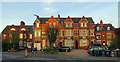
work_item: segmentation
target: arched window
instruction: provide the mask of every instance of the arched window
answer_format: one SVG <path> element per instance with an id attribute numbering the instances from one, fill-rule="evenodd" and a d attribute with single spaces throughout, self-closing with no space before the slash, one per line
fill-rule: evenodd
<path id="1" fill-rule="evenodd" d="M 15 31 L 15 28 L 11 28 L 11 31 Z"/>

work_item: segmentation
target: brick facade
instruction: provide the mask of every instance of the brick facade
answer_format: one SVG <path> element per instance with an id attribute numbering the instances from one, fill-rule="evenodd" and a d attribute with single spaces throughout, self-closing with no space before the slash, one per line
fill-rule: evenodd
<path id="1" fill-rule="evenodd" d="M 26 41 L 27 42 L 30 42 L 34 44 L 32 46 L 37 48 L 38 50 L 44 47 L 44 46 L 48 46 L 49 44 L 49 40 L 48 40 L 46 31 L 48 28 L 49 27 L 54 27 L 58 28 L 59 32 L 58 30 L 57 40 L 56 38 L 56 43 L 59 47 L 60 45 L 63 46 L 67 46 L 75 48 L 83 48 L 83 47 L 92 43 L 100 43 L 105 45 L 109 45 L 109 42 L 111 42 L 111 39 L 114 38 L 115 34 L 114 33 L 114 27 L 110 24 L 103 24 L 103 22 L 101 19 L 100 24 L 95 24 L 94 22 L 92 18 L 93 17 L 84 17 L 86 16 L 80 17 L 71 17 L 69 16 L 65 18 L 66 17 L 60 17 L 60 15 L 58 15 L 58 17 L 51 16 L 50 18 L 42 17 L 37 16 L 35 22 L 34 21 L 33 25 L 24 25 L 26 24 L 22 21 L 20 25 L 21 26 L 17 26 L 11 25 L 13 26 L 7 26 L 2 32 L 2 40 L 4 37 L 4 35 L 9 36 L 10 31 L 15 29 L 15 31 L 19 32 L 19 36 L 22 32 L 23 33 L 23 37 L 20 41 L 24 44 L 26 43 L 26 45 L 23 47 L 28 47 Z M 27 38 L 24 38 L 24 34 L 26 34 Z M 32 37 L 30 40 L 30 33 Z"/>

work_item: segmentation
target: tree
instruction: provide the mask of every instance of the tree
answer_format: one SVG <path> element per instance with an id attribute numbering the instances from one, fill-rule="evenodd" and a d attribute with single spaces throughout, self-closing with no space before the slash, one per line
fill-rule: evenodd
<path id="1" fill-rule="evenodd" d="M 53 43 L 56 41 L 58 29 L 56 28 L 48 28 L 47 30 L 47 34 L 49 42 L 50 47 L 50 49 L 52 45 L 53 47 Z"/>
<path id="2" fill-rule="evenodd" d="M 112 48 L 120 48 L 119 44 L 120 46 L 120 28 L 118 28 L 114 30 L 115 36 L 116 34 L 115 38 L 113 38 L 111 43 L 110 43 Z"/>
<path id="3" fill-rule="evenodd" d="M 13 48 L 18 49 L 19 47 L 19 39 L 20 41 L 18 32 L 14 31 L 10 33 L 10 43 L 12 47 Z"/>
<path id="4" fill-rule="evenodd" d="M 2 50 L 5 51 L 6 51 L 12 47 L 8 46 L 10 45 L 10 41 L 9 43 L 10 39 L 8 36 L 7 38 L 2 40 Z"/>
<path id="5" fill-rule="evenodd" d="M 112 48 L 120 48 L 120 34 L 118 35 L 116 35 L 114 39 L 113 37 L 111 44 L 110 42 Z"/>

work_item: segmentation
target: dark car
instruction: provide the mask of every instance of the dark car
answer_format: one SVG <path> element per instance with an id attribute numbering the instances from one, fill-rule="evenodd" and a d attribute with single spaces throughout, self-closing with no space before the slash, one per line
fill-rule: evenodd
<path id="1" fill-rule="evenodd" d="M 88 53 L 89 54 L 93 56 L 95 55 L 96 56 L 110 56 L 110 50 L 107 50 L 109 49 L 105 46 L 101 44 L 94 44 L 89 46 L 87 51 Z"/>
<path id="2" fill-rule="evenodd" d="M 70 52 L 71 50 L 71 48 L 69 47 L 61 47 L 57 49 L 59 52 Z"/>

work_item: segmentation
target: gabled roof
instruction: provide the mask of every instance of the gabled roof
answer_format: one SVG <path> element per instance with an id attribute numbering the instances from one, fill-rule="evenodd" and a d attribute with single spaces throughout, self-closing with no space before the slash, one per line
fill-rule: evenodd
<path id="1" fill-rule="evenodd" d="M 103 29 L 102 27 L 101 29 L 100 24 L 95 24 L 95 31 L 97 31 L 97 26 L 99 26 L 100 27 L 100 31 L 108 31 L 107 28 L 108 27 L 110 27 L 110 31 L 113 31 L 115 28 L 111 25 L 113 24 L 103 24 Z"/>
<path id="2" fill-rule="evenodd" d="M 75 23 L 79 23 L 79 22 L 81 19 L 81 17 L 70 17 L 73 21 Z M 46 22 L 46 20 L 47 22 L 49 18 L 44 18 L 46 17 L 42 18 L 39 18 L 40 24 L 45 24 Z M 62 17 L 60 19 L 58 18 L 54 18 L 60 23 L 64 23 L 64 21 L 68 18 Z M 88 21 L 88 23 L 94 23 L 93 19 L 91 18 L 93 17 L 85 17 Z M 34 23 L 35 25 L 35 22 Z"/>
<path id="3" fill-rule="evenodd" d="M 8 31 L 12 25 L 7 25 L 3 31 L 2 30 L 2 34 L 8 34 L 8 33 L 7 29 Z M 33 26 L 31 25 L 25 25 L 25 26 L 29 31 L 29 33 L 33 33 Z M 19 25 L 15 25 L 16 29 L 19 29 L 21 27 Z"/>

